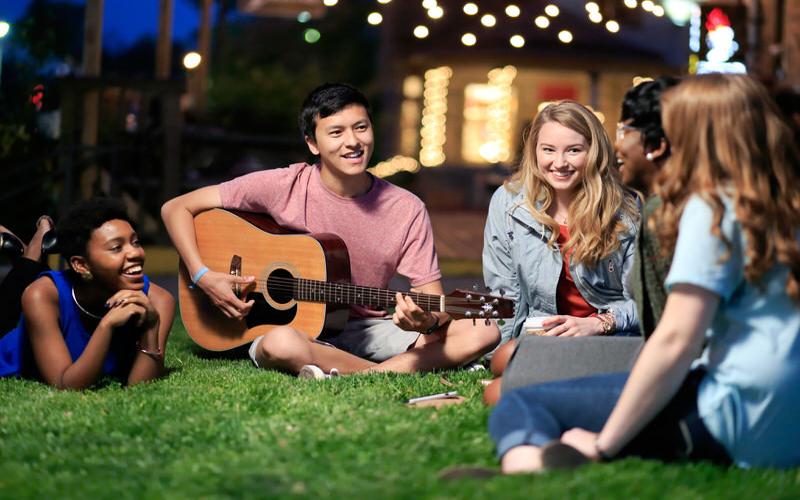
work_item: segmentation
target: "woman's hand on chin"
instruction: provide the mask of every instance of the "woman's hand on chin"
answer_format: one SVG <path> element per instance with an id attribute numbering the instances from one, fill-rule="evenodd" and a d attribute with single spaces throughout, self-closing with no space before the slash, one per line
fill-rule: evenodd
<path id="1" fill-rule="evenodd" d="M 136 327 L 149 327 L 154 325 L 158 322 L 159 314 L 148 297 L 142 291 L 128 290 L 120 290 L 111 297 L 106 303 L 109 311 L 104 317 L 104 321 L 107 317 L 111 327 L 118 327 L 123 325 L 134 319 Z"/>

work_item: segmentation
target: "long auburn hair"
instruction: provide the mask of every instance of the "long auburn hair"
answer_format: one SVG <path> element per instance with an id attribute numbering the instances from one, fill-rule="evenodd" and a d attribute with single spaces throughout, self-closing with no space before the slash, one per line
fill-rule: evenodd
<path id="1" fill-rule="evenodd" d="M 570 237 L 563 250 L 571 253 L 571 260 L 591 267 L 618 249 L 620 245 L 620 236 L 630 230 L 629 224 L 638 224 L 639 213 L 635 197 L 622 186 L 616 166 L 613 145 L 597 117 L 585 107 L 575 101 L 562 101 L 548 106 L 538 114 L 527 133 L 524 141 L 522 161 L 519 169 L 506 184 L 506 188 L 515 193 L 524 188 L 529 210 L 536 220 L 552 230 L 547 244 L 554 247 L 559 233 L 559 223 L 546 212 L 554 203 L 555 193 L 539 169 L 536 156 L 536 148 L 542 127 L 549 122 L 555 122 L 582 135 L 589 146 L 585 168 L 580 173 L 580 183 L 569 209 L 568 217 Z"/>
<path id="2" fill-rule="evenodd" d="M 796 238 L 800 223 L 800 159 L 791 130 L 782 120 L 776 106 L 763 86 L 747 76 L 713 74 L 692 77 L 662 94 L 663 124 L 672 147 L 672 154 L 659 175 L 656 190 L 663 202 L 650 223 L 650 228 L 657 232 L 665 256 L 673 253 L 677 239 L 678 225 L 686 203 L 692 194 L 697 194 L 709 203 L 713 210 L 712 233 L 730 246 L 721 233 L 721 224 L 724 211 L 721 195 L 730 196 L 745 237 L 745 279 L 754 284 L 777 261 L 790 269 L 786 291 L 795 302 L 800 302 L 800 250 Z"/>

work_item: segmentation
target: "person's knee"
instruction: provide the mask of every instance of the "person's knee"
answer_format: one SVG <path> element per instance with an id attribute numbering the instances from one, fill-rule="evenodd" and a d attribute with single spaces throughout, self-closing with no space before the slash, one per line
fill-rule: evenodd
<path id="1" fill-rule="evenodd" d="M 470 327 L 469 331 L 464 332 L 464 336 L 472 342 L 477 352 L 477 354 L 482 355 L 491 351 L 500 342 L 500 333 L 498 327 L 493 323 L 488 324 L 490 325 L 480 324 Z"/>
<path id="2" fill-rule="evenodd" d="M 308 350 L 308 344 L 309 340 L 306 336 L 290 327 L 279 327 L 265 333 L 259 347 L 258 355 L 264 362 L 267 367 L 271 367 L 287 369 L 295 368 L 295 365 L 299 363 L 305 364 L 302 359 Z"/>
<path id="3" fill-rule="evenodd" d="M 516 347 L 516 340 L 511 340 L 506 343 L 497 349 L 492 357 L 490 368 L 493 375 L 496 377 L 502 376 L 503 373 Z"/>

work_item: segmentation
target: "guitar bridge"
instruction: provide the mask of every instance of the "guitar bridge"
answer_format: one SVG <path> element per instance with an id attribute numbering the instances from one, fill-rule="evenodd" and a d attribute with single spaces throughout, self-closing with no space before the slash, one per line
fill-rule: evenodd
<path id="1" fill-rule="evenodd" d="M 241 265 L 242 261 L 241 256 L 237 255 L 233 255 L 230 266 L 229 274 L 233 276 L 241 276 Z M 240 283 L 235 283 L 233 289 L 235 295 L 240 299 L 242 299 L 241 295 L 242 293 L 242 288 Z"/>

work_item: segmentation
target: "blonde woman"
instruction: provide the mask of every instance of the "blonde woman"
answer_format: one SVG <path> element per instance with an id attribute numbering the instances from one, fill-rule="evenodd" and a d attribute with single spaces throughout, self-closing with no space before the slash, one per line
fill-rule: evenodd
<path id="1" fill-rule="evenodd" d="M 658 232 L 664 254 L 675 253 L 665 285 L 669 292 L 663 316 L 631 371 L 527 387 L 505 394 L 488 423 L 505 473 L 532 471 L 630 455 L 664 459 L 708 460 L 745 466 L 795 467 L 800 464 L 800 427 L 796 424 L 800 409 L 800 288 L 800 159 L 790 130 L 782 121 L 765 88 L 745 75 L 707 75 L 690 78 L 662 95 L 663 125 L 673 153 L 659 176 L 656 192 L 663 200 L 651 227 Z"/>
<path id="2" fill-rule="evenodd" d="M 636 333 L 638 326 L 635 303 L 626 289 L 627 276 L 633 262 L 639 214 L 637 200 L 622 187 L 616 167 L 613 146 L 597 117 L 585 107 L 573 101 L 563 101 L 547 107 L 537 115 L 526 137 L 520 169 L 507 183 L 496 191 L 491 202 L 484 235 L 483 264 L 486 284 L 495 292 L 502 290 L 517 302 L 514 320 L 500 327 L 503 342 L 508 342 L 493 357 L 492 370 L 496 376 L 501 374 L 527 317 L 544 317 L 545 335 L 563 337 Z M 487 389 L 486 401 L 491 404 L 499 393 L 499 380 Z"/>

